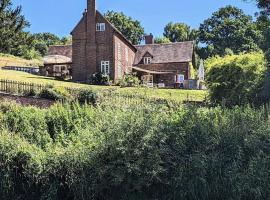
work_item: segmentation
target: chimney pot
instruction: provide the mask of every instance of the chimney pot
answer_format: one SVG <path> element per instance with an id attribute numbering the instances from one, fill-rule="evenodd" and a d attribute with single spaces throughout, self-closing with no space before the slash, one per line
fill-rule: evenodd
<path id="1" fill-rule="evenodd" d="M 150 34 L 145 36 L 145 44 L 154 44 L 154 38 L 152 33 L 150 33 Z"/>

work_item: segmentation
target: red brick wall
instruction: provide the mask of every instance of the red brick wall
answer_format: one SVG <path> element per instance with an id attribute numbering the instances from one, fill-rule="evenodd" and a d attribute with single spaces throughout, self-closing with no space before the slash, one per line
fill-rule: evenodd
<path id="1" fill-rule="evenodd" d="M 127 74 L 131 72 L 132 72 L 132 66 L 134 61 L 135 53 L 124 40 L 121 39 L 121 37 L 118 37 L 117 34 L 114 37 L 114 48 L 115 66 L 115 73 L 114 80 L 121 79 L 125 73 Z M 117 72 L 119 72 L 118 65 L 121 64 L 122 77 L 121 75 L 119 78 L 120 73 Z M 119 52 L 121 55 L 122 56 L 119 56 Z M 119 48 L 120 45 L 120 49 Z M 120 52 L 118 51 L 120 50 Z"/>
<path id="2" fill-rule="evenodd" d="M 72 33 L 73 39 L 73 62 L 72 66 L 73 74 L 73 81 L 86 81 L 93 73 L 100 72 L 101 68 L 101 61 L 110 61 L 110 78 L 115 81 L 118 78 L 115 70 L 118 62 L 117 57 L 115 50 L 115 42 L 120 43 L 122 51 L 122 58 L 120 61 L 123 66 L 123 71 L 127 70 L 127 66 L 131 66 L 133 62 L 135 54 L 134 52 L 123 38 L 119 35 L 102 15 L 98 12 L 94 12 L 90 13 L 86 13 L 83 18 L 80 22 L 76 27 Z M 105 23 L 105 31 L 96 31 L 96 23 Z M 128 50 L 129 57 L 128 62 L 126 61 L 125 52 L 126 47 Z M 128 71 L 131 71 L 131 67 L 129 67 Z M 93 13 L 96 13 L 94 18 Z"/>

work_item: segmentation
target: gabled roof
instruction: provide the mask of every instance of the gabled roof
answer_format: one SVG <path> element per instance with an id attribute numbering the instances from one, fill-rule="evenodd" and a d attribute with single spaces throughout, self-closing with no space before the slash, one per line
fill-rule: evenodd
<path id="1" fill-rule="evenodd" d="M 105 15 L 103 15 L 98 11 L 97 10 L 97 14 L 101 16 L 100 17 L 104 19 L 112 28 L 123 40 L 127 42 L 128 45 L 136 52 L 137 50 L 135 46 L 131 43 L 132 42 L 128 40 L 115 26 L 107 19 L 105 19 L 107 18 L 103 16 Z"/>
<path id="2" fill-rule="evenodd" d="M 51 45 L 53 46 L 49 46 L 49 47 L 47 55 L 60 55 L 68 57 L 68 58 L 72 58 L 72 45 Z"/>
<path id="3" fill-rule="evenodd" d="M 143 58 L 143 57 L 147 52 L 153 56 L 151 63 L 155 64 L 170 63 L 174 63 L 191 62 L 193 58 L 194 48 L 194 42 L 192 41 L 189 41 L 185 42 L 181 42 L 165 44 L 157 44 L 139 45 L 135 45 L 136 49 L 137 47 L 137 52 L 135 58 L 134 65 L 136 65 L 140 64 Z"/>

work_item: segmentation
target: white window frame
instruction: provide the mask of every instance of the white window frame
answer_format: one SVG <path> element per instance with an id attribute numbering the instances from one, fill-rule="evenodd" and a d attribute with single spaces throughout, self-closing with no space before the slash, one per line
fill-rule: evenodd
<path id="1" fill-rule="evenodd" d="M 152 58 L 150 57 L 144 57 L 144 64 L 147 64 L 145 65 L 150 64 L 151 64 Z"/>
<path id="2" fill-rule="evenodd" d="M 101 61 L 101 73 L 107 75 L 111 74 L 110 73 L 110 61 Z"/>
<path id="3" fill-rule="evenodd" d="M 53 67 L 53 71 L 57 73 L 61 73 L 62 72 L 62 68 L 65 67 L 66 69 L 66 66 L 64 65 L 54 65 Z"/>
<path id="4" fill-rule="evenodd" d="M 105 24 L 106 23 L 97 23 L 96 26 L 96 31 L 105 31 L 106 28 L 104 27 L 106 27 Z"/>

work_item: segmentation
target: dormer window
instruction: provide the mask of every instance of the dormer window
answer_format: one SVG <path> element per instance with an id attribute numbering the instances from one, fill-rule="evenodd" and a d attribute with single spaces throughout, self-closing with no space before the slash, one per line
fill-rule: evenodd
<path id="1" fill-rule="evenodd" d="M 105 31 L 105 23 L 97 23 L 96 26 L 96 31 Z"/>
<path id="2" fill-rule="evenodd" d="M 144 63 L 145 65 L 150 64 L 151 64 L 152 58 L 150 57 L 144 57 Z"/>

